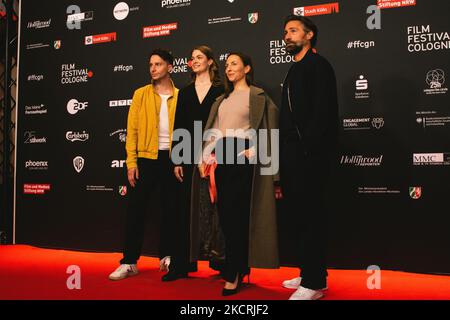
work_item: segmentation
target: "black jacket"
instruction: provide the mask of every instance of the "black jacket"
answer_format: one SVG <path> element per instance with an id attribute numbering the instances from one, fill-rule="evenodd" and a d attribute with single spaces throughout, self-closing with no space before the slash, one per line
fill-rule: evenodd
<path id="1" fill-rule="evenodd" d="M 294 63 L 289 70 L 283 85 L 282 107 L 280 113 L 280 134 L 282 143 L 288 140 L 299 139 L 305 148 L 305 153 L 316 154 L 322 154 L 334 151 L 337 143 L 338 127 L 338 106 L 336 80 L 335 74 L 332 66 L 325 58 L 311 50 L 309 50 L 302 60 Z"/>
<path id="2" fill-rule="evenodd" d="M 191 165 L 195 155 L 200 150 L 194 150 L 194 121 L 202 121 L 202 132 L 208 119 L 212 104 L 214 103 L 217 97 L 223 94 L 224 90 L 223 86 L 211 86 L 202 103 L 200 103 L 196 92 L 194 81 L 192 83 L 179 90 L 174 126 L 174 130 L 182 128 L 188 130 L 191 135 Z M 172 150 L 175 145 L 180 142 L 173 142 Z M 201 148 L 202 144 L 201 142 L 198 147 Z"/>

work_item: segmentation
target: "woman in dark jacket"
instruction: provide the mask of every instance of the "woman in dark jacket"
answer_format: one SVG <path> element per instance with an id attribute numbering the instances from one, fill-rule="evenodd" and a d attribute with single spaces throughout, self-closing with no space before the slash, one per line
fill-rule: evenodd
<path id="1" fill-rule="evenodd" d="M 220 225 L 225 241 L 225 261 L 222 273 L 225 283 L 222 293 L 228 295 L 238 293 L 244 275 L 249 275 L 250 267 L 267 268 L 275 268 L 279 267 L 274 183 L 278 181 L 278 143 L 277 139 L 278 109 L 267 94 L 261 89 L 253 86 L 253 68 L 250 57 L 241 53 L 231 53 L 227 59 L 225 69 L 226 76 L 225 94 L 218 98 L 211 108 L 211 112 L 205 128 L 206 138 L 211 132 L 215 139 L 207 140 L 203 147 L 203 160 L 199 165 L 199 169 L 193 180 L 193 204 L 195 204 L 198 177 L 209 177 L 210 181 L 214 181 L 217 188 L 217 202 Z M 201 224 L 202 220 L 195 217 L 196 210 L 193 205 L 191 224 L 191 229 L 196 230 L 195 224 Z M 216 170 L 211 171 L 211 151 L 214 151 L 217 164 Z M 196 254 L 195 231 L 194 230 L 191 256 L 195 260 Z"/>
<path id="2" fill-rule="evenodd" d="M 174 127 L 174 131 L 178 129 L 183 129 L 188 131 L 191 137 L 190 150 L 190 159 L 181 162 L 175 161 L 174 173 L 179 182 L 176 188 L 174 201 L 178 203 L 177 211 L 178 217 L 177 221 L 173 221 L 174 230 L 172 235 L 173 251 L 170 258 L 170 263 L 168 267 L 169 272 L 162 277 L 162 281 L 170 281 L 187 277 L 188 272 L 195 271 L 196 267 L 195 263 L 190 263 L 189 259 L 190 227 L 191 187 L 192 177 L 194 165 L 194 156 L 198 150 L 194 150 L 194 134 L 196 122 L 198 128 L 203 129 L 208 118 L 212 104 L 224 91 L 220 78 L 218 64 L 214 57 L 213 52 L 208 46 L 197 46 L 192 50 L 191 65 L 192 71 L 191 75 L 192 79 L 191 83 L 179 91 Z M 174 161 L 174 156 L 182 156 L 184 153 L 176 154 L 173 151 L 172 158 Z M 172 150 L 176 149 L 177 143 L 173 142 Z M 202 147 L 200 142 L 198 147 Z M 208 187 L 205 183 L 203 187 Z M 174 133 L 174 141 L 176 137 Z"/>

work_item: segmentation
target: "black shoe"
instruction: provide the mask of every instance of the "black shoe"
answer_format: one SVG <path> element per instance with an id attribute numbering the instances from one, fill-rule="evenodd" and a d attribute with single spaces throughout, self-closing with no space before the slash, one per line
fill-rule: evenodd
<path id="1" fill-rule="evenodd" d="M 161 280 L 164 282 L 172 281 L 183 278 L 188 278 L 188 273 L 186 272 L 180 272 L 182 273 L 175 272 L 171 272 L 169 271 L 168 273 L 163 276 L 162 276 Z"/>
<path id="2" fill-rule="evenodd" d="M 222 293 L 223 296 L 228 296 L 233 295 L 239 292 L 241 288 L 242 282 L 244 277 L 247 276 L 248 282 L 249 284 L 250 282 L 250 274 L 248 273 L 244 273 L 246 274 L 239 274 L 237 275 L 238 279 L 237 286 L 233 289 L 229 289 L 223 288 Z"/>

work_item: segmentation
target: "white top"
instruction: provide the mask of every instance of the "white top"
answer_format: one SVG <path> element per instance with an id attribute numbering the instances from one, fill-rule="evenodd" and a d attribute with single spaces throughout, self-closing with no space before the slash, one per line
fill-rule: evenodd
<path id="1" fill-rule="evenodd" d="M 159 143 L 159 150 L 169 150 L 170 148 L 170 135 L 169 124 L 168 107 L 168 103 L 167 103 L 170 96 L 170 95 L 159 94 L 161 98 L 161 104 L 159 116 L 159 131 L 158 129 L 159 137 L 158 141 Z"/>

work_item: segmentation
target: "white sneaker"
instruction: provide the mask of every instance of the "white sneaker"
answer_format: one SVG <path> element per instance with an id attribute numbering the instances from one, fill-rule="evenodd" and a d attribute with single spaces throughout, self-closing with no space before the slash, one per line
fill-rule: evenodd
<path id="1" fill-rule="evenodd" d="M 289 280 L 286 280 L 282 282 L 282 286 L 289 289 L 298 289 L 301 283 L 302 278 L 301 277 L 297 277 Z M 324 287 L 326 288 L 319 289 L 322 290 L 328 290 L 328 287 Z"/>
<path id="2" fill-rule="evenodd" d="M 160 271 L 163 271 L 167 272 L 169 271 L 169 267 L 171 262 L 171 258 L 170 256 L 166 256 L 160 260 Z"/>
<path id="3" fill-rule="evenodd" d="M 121 264 L 114 272 L 109 275 L 109 279 L 115 281 L 124 279 L 128 277 L 137 275 L 139 272 L 137 268 L 136 264 Z"/>
<path id="4" fill-rule="evenodd" d="M 290 296 L 289 300 L 316 300 L 321 299 L 324 295 L 322 291 L 320 290 L 314 290 L 306 288 L 305 288 L 301 286 Z"/>

